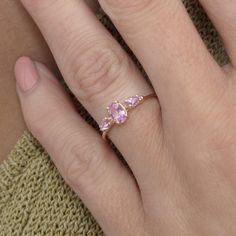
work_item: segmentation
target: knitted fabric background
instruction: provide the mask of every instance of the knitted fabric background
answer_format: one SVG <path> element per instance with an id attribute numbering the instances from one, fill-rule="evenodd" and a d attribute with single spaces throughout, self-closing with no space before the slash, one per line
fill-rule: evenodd
<path id="1" fill-rule="evenodd" d="M 16 236 L 20 235 L 29 236 L 37 235 L 56 236 L 64 235 L 73 236 L 97 236 L 104 235 L 102 231 L 94 219 L 78 197 L 73 193 L 60 176 L 47 154 L 36 140 L 32 136 L 30 133 L 26 132 L 19 141 L 10 154 L 8 160 L 3 163 L 0 167 L 0 236 Z M 228 58 L 214 28 L 207 18 L 202 9 L 196 0 L 185 0 L 184 3 L 192 19 L 209 50 L 221 65 L 227 63 Z M 111 32 L 124 47 L 132 57 L 136 60 L 108 19 L 102 12 L 99 17 L 102 22 Z M 93 120 L 75 100 L 79 112 L 86 120 L 96 128 L 97 127 Z"/>

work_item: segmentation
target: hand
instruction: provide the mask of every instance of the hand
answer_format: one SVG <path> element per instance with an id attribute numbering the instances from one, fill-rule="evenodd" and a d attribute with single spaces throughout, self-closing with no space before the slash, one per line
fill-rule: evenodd
<path id="1" fill-rule="evenodd" d="M 136 236 L 151 235 L 165 236 L 176 235 L 194 235 L 219 236 L 236 234 L 236 106 L 236 46 L 235 42 L 236 36 L 236 1 L 205 0 L 201 1 L 218 30 L 222 36 L 232 64 L 220 68 L 208 52 L 188 16 L 180 0 L 100 0 L 100 4 L 110 17 L 143 66 L 149 76 L 153 89 L 147 83 L 130 59 L 108 32 L 102 26 L 82 0 L 21 0 L 40 28 L 52 51 L 59 67 L 70 89 L 98 123 L 106 114 L 105 107 L 115 99 L 122 100 L 134 94 L 146 95 L 155 92 L 159 99 L 150 99 L 130 112 L 129 120 L 121 126 L 114 126 L 109 136 L 126 160 L 132 172 L 127 169 L 108 145 L 95 130 L 85 123 L 77 113 L 63 90 L 55 78 L 44 65 L 24 57 L 18 60 L 15 68 L 17 88 L 26 122 L 30 130 L 46 149 L 65 180 L 82 199 L 91 211 L 107 235 L 117 236 L 126 235 Z"/>

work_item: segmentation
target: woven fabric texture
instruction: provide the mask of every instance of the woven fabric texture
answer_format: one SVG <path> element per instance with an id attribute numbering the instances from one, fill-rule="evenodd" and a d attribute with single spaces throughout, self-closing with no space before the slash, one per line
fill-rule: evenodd
<path id="1" fill-rule="evenodd" d="M 74 236 L 97 236 L 104 235 L 101 229 L 79 198 L 73 193 L 60 176 L 47 154 L 37 141 L 35 140 L 29 132 L 25 132 L 24 134 L 10 154 L 8 158 L 0 167 L 0 236 L 21 236 L 19 235 L 30 236 L 36 235 L 57 236 L 63 235 Z M 193 21 L 209 50 L 220 65 L 227 63 L 228 58 L 220 41 L 215 30 L 196 0 L 184 0 L 184 3 Z M 101 13 L 99 17 L 101 21 L 134 59 L 138 63 L 113 26 L 107 17 Z M 92 118 L 86 112 L 79 103 L 75 101 L 79 112 L 88 122 L 96 128 L 97 127 Z"/>

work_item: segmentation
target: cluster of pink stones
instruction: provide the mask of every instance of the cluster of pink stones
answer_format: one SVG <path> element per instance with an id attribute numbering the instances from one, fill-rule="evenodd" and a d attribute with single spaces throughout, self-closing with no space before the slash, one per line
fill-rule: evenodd
<path id="1" fill-rule="evenodd" d="M 128 109 L 134 108 L 143 100 L 143 96 L 136 95 L 134 96 L 128 97 L 124 102 L 124 104 L 121 103 L 116 101 L 111 103 L 107 108 L 107 109 L 109 116 L 104 118 L 99 126 L 101 131 L 103 132 L 110 129 L 110 127 L 114 124 L 123 124 L 126 120 L 128 116 Z"/>

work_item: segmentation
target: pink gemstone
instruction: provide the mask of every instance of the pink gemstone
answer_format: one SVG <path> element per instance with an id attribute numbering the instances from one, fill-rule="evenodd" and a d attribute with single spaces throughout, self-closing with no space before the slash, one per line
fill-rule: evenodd
<path id="1" fill-rule="evenodd" d="M 112 119 L 107 117 L 105 117 L 102 121 L 99 127 L 101 131 L 105 131 L 109 129 L 112 124 Z"/>
<path id="2" fill-rule="evenodd" d="M 109 105 L 108 110 L 108 112 L 115 123 L 120 124 L 124 123 L 126 121 L 127 117 L 127 111 L 123 105 L 118 102 L 113 102 Z"/>
<path id="3" fill-rule="evenodd" d="M 125 104 L 129 106 L 130 107 L 134 107 L 138 105 L 139 103 L 143 98 L 142 96 L 136 95 L 137 96 L 132 96 L 128 98 L 125 100 Z"/>

